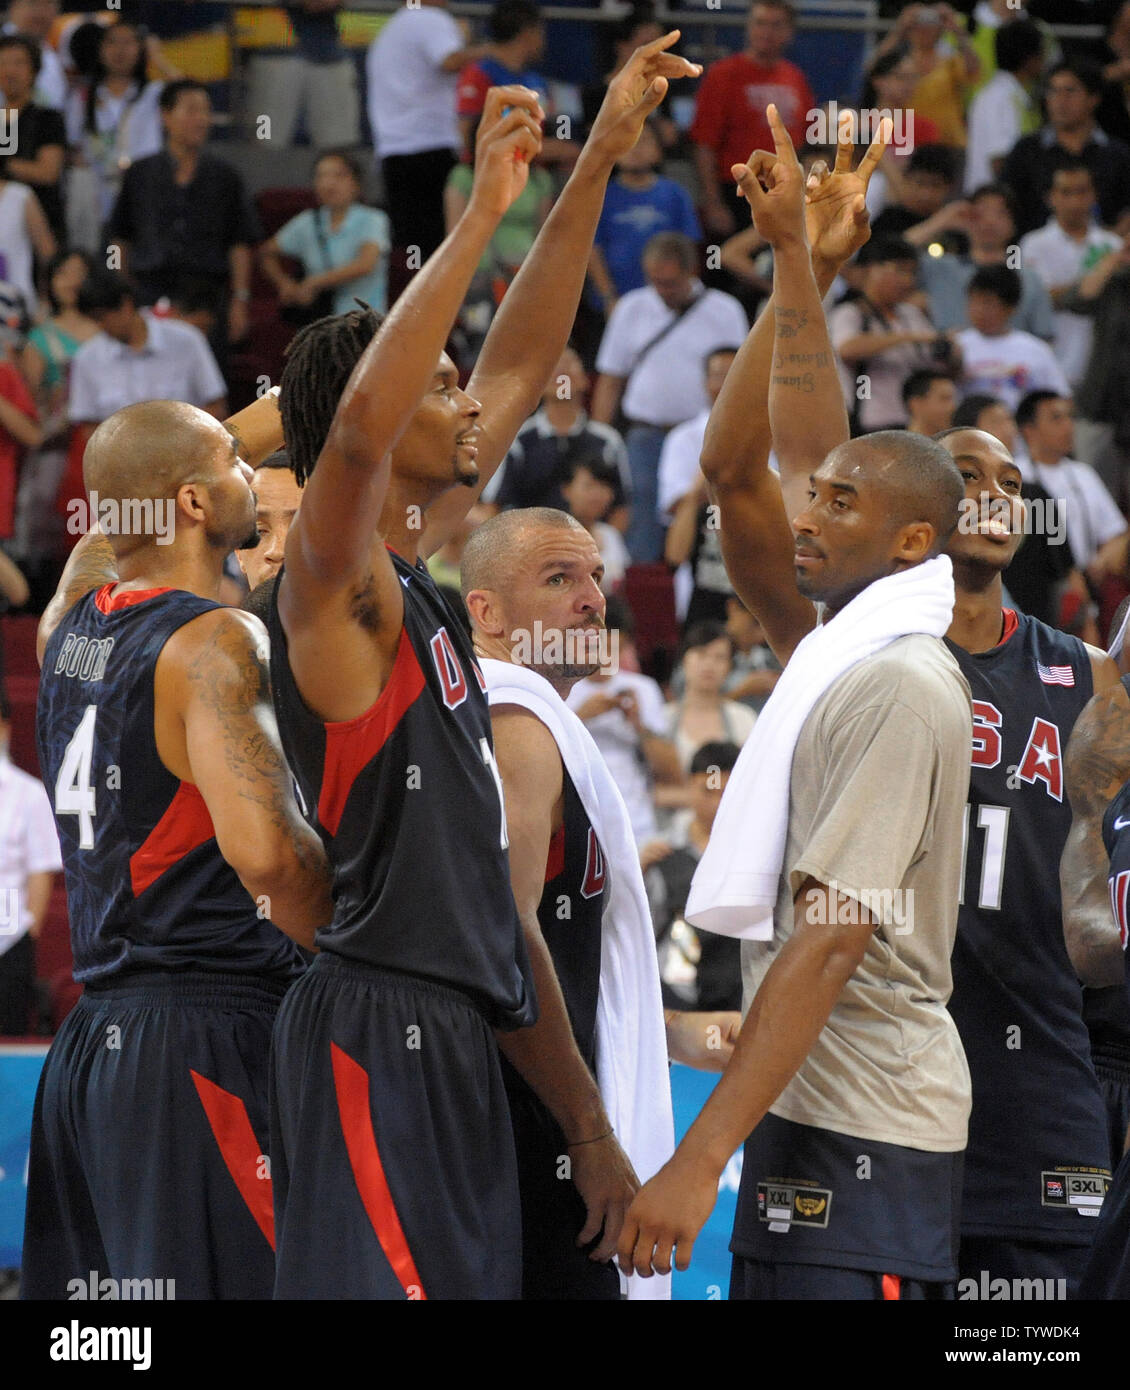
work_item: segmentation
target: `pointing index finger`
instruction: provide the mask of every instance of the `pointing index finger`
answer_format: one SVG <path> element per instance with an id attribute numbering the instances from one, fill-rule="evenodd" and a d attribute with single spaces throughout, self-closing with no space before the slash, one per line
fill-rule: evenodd
<path id="1" fill-rule="evenodd" d="M 771 103 L 766 110 L 767 119 L 774 139 L 775 148 L 778 158 L 790 163 L 796 163 L 796 153 L 790 135 L 780 115 L 776 105 Z"/>
<path id="2" fill-rule="evenodd" d="M 875 138 L 863 158 L 857 172 L 866 187 L 871 176 L 880 163 L 893 136 L 893 123 L 889 117 L 884 117 L 880 122 L 878 131 Z"/>

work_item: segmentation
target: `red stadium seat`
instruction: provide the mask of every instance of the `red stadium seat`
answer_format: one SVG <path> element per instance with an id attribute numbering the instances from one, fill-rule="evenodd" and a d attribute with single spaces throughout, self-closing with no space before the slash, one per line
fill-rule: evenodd
<path id="1" fill-rule="evenodd" d="M 668 565 L 661 563 L 629 566 L 625 576 L 623 595 L 631 610 L 636 624 L 636 644 L 641 670 L 663 683 L 670 674 L 679 642 L 679 629 L 675 606 L 673 577 Z"/>

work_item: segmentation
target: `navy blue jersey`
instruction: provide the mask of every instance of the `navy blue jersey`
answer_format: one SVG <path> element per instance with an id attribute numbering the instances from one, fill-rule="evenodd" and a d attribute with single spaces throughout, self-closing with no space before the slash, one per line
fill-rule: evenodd
<path id="1" fill-rule="evenodd" d="M 1113 915 L 1119 929 L 1127 977 L 1127 986 L 1085 991 L 1088 1024 L 1091 1030 L 1093 1051 L 1097 1061 L 1116 1064 L 1123 1071 L 1130 1060 L 1130 956 L 1125 955 L 1130 924 L 1130 781 L 1127 781 L 1107 809 L 1102 822 L 1103 843 L 1110 857 L 1109 888 Z M 1130 677 L 1122 677 L 1122 683 L 1130 695 Z"/>
<path id="2" fill-rule="evenodd" d="M 302 970 L 297 947 L 257 911 L 256 905 L 218 849 L 209 812 L 195 785 L 177 779 L 160 761 L 154 731 L 154 672 L 164 644 L 180 627 L 220 605 L 181 590 L 128 591 L 110 598 L 112 586 L 88 593 L 71 608 L 48 641 L 40 680 L 37 716 L 38 749 L 44 780 L 52 796 L 66 877 L 75 979 L 86 984 L 125 970 L 185 968 L 291 977 Z"/>
<path id="3" fill-rule="evenodd" d="M 602 924 L 606 878 L 604 853 L 567 770 L 563 768 L 563 824 L 550 842 L 545 878 L 545 887 L 538 908 L 539 925 L 551 955 L 566 1004 L 576 1043 L 589 1068 L 595 1072 L 595 1037 L 600 968 Z"/>
<path id="4" fill-rule="evenodd" d="M 1080 1213 L 1095 1215 L 1109 1178 L 1110 1156 L 1102 1097 L 1092 1065 L 1079 985 L 1065 950 L 1058 869 L 1072 814 L 1063 786 L 1063 752 L 1077 718 L 1094 692 L 1090 662 L 1084 644 L 1029 617 L 1005 611 L 1005 638 L 992 650 L 974 655 L 948 642 L 972 690 L 974 727 L 961 904 L 952 964 L 954 984 L 949 1006 L 960 1031 L 971 1070 L 973 1101 L 965 1168 L 962 1233 L 1086 1244 L 1092 1231 Z"/>
<path id="5" fill-rule="evenodd" d="M 397 654 L 385 688 L 370 709 L 350 721 L 324 723 L 306 707 L 292 674 L 274 586 L 269 616 L 273 694 L 282 738 L 307 814 L 322 836 L 334 870 L 334 919 L 317 934 L 317 947 L 351 961 L 434 980 L 474 995 L 495 1025 L 516 1028 L 534 1020 L 534 996 L 521 928 L 510 885 L 501 784 L 495 763 L 485 686 L 468 639 L 422 563 L 415 566 L 391 554 L 404 591 L 404 619 Z"/>

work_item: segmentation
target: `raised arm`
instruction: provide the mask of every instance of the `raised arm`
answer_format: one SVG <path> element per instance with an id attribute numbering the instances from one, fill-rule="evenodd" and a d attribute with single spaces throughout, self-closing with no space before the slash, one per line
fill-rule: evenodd
<path id="1" fill-rule="evenodd" d="M 591 132 L 568 181 L 498 309 L 467 389 L 483 404 L 478 447 L 479 486 L 450 493 L 429 509 L 427 526 L 421 541 L 421 554 L 430 555 L 448 539 L 503 460 L 520 426 L 536 407 L 553 366 L 565 346 L 575 318 L 609 178 L 617 159 L 635 145 L 645 120 L 665 96 L 669 79 L 697 75 L 702 68 L 666 51 L 680 38 L 678 29 L 639 49 L 610 84 Z"/>
<path id="2" fill-rule="evenodd" d="M 77 543 L 68 559 L 55 594 L 43 612 L 37 630 L 37 658 L 42 667 L 46 647 L 51 636 L 70 608 L 89 591 L 118 580 L 116 559 L 110 543 L 94 525 Z"/>
<path id="3" fill-rule="evenodd" d="M 471 200 L 460 222 L 401 296 L 357 364 L 343 394 L 286 544 L 286 573 L 278 595 L 286 623 L 316 622 L 323 602 L 375 574 L 382 628 L 399 631 L 403 610 L 402 594 L 390 561 L 374 567 L 374 538 L 388 489 L 390 453 L 434 378 L 444 344 L 475 270 L 501 218 L 525 186 L 531 158 L 540 150 L 542 112 L 535 94 L 524 87 L 494 87 L 488 94 L 478 137 L 475 179 Z"/>
<path id="4" fill-rule="evenodd" d="M 1130 699 L 1120 682 L 1094 695 L 1075 724 L 1065 755 L 1066 789 L 1072 810 L 1072 822 L 1061 859 L 1060 876 L 1065 943 L 1073 968 L 1084 984 L 1098 988 L 1119 984 L 1123 978 L 1123 952 L 1108 890 L 1109 858 L 1102 837 L 1102 822 L 1108 806 L 1130 777 Z"/>
<path id="5" fill-rule="evenodd" d="M 617 1142 L 594 1079 L 577 1048 L 555 968 L 538 921 L 537 910 L 545 885 L 547 855 L 563 784 L 560 752 L 549 730 L 528 711 L 514 706 L 492 707 L 495 756 L 505 792 L 511 883 L 522 924 L 539 1004 L 539 1019 L 533 1027 L 496 1034 L 499 1047 L 551 1112 L 564 1133 L 574 1182 L 586 1206 L 587 1220 L 576 1244 L 585 1245 L 603 1231 L 603 1238 L 591 1257 L 607 1261 L 615 1252 L 624 1215 L 639 1185 L 630 1162 Z"/>
<path id="6" fill-rule="evenodd" d="M 257 619 L 236 609 L 220 609 L 201 616 L 178 630 L 166 644 L 158 660 L 155 681 L 157 751 L 170 772 L 196 785 L 209 809 L 219 849 L 265 917 L 303 946 L 312 947 L 316 929 L 332 919 L 331 874 L 321 840 L 301 816 L 294 799 L 291 776 L 281 748 L 270 696 L 266 631 Z"/>

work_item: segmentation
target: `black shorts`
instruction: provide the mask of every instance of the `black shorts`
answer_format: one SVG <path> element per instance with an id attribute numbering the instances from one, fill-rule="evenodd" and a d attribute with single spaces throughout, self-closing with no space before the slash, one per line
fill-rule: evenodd
<path id="1" fill-rule="evenodd" d="M 324 950 L 288 996 L 277 1018 L 271 1068 L 271 1133 L 277 1243 L 277 1299 L 517 1299 L 521 1291 L 521 1225 L 514 1145 L 496 1043 L 484 1016 L 470 997 L 443 985 L 342 960 Z"/>
<path id="2" fill-rule="evenodd" d="M 1094 1058 L 1094 1067 L 1106 1109 L 1111 1149 L 1111 1166 L 1116 1168 L 1122 1156 L 1130 1122 L 1130 1068 L 1124 1063 L 1099 1057 Z"/>
<path id="3" fill-rule="evenodd" d="M 267 1075 L 272 1024 L 289 981 L 275 985 L 255 977 L 191 972 L 134 972 L 108 987 L 89 987 L 64 1022 L 48 1054 L 36 1096 L 31 1140 L 21 1293 L 27 1299 L 65 1299 L 75 1278 L 86 1288 L 92 1271 L 102 1280 L 161 1281 L 159 1297 L 183 1299 L 270 1299 L 274 1277 L 272 1192 L 267 1146 Z"/>
<path id="4" fill-rule="evenodd" d="M 1130 1299 L 1130 1153 L 1119 1161 L 1103 1204 L 1078 1290 L 1078 1298 L 1125 1301 Z"/>
<path id="5" fill-rule="evenodd" d="M 834 1300 L 839 1301 L 925 1301 L 950 1300 L 954 1297 L 953 1284 L 913 1280 L 890 1274 L 805 1264 L 765 1263 L 734 1255 L 732 1263 L 729 1299 L 740 1301 Z"/>
<path id="6" fill-rule="evenodd" d="M 587 1221 L 584 1203 L 570 1178 L 564 1134 L 544 1105 L 508 1064 L 503 1065 L 517 1154 L 523 1233 L 523 1274 L 522 1297 L 526 1300 L 620 1300 L 620 1280 L 613 1263 L 592 1261 L 587 1253 L 597 1242 L 579 1249 L 575 1240 Z"/>
<path id="7" fill-rule="evenodd" d="M 863 1139 L 788 1121 L 769 1113 L 746 1141 L 731 1252 L 757 1264 L 799 1264 L 882 1275 L 945 1286 L 955 1281 L 963 1154 L 930 1152 Z"/>
<path id="8" fill-rule="evenodd" d="M 962 1236 L 959 1252 L 959 1278 L 957 1295 L 958 1301 L 1031 1297 L 1038 1295 L 1024 1292 L 1037 1280 L 1039 1298 L 1060 1301 L 1077 1296 L 1079 1282 L 1089 1255 L 1089 1246 L 1085 1244 L 1061 1244 L 1049 1241 L 1022 1240 L 990 1236 Z M 1087 1225 L 1098 1225 L 1098 1218 L 1088 1218 Z"/>

